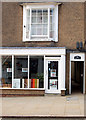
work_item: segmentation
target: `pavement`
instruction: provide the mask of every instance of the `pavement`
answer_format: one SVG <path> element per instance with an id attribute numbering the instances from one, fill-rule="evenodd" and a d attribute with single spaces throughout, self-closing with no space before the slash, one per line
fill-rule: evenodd
<path id="1" fill-rule="evenodd" d="M 58 95 L 48 94 L 44 96 L 30 97 L 32 96 L 28 97 L 6 97 L 0 98 L 1 101 L 0 102 L 2 102 L 2 104 L 0 104 L 0 108 L 2 108 L 2 116 L 62 116 L 60 117 L 65 116 L 84 116 L 84 95 L 82 94 L 75 94 L 64 96 Z"/>

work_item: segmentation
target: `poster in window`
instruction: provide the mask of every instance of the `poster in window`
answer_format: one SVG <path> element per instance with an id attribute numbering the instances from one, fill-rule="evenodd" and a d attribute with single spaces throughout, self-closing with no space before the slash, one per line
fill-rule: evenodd
<path id="1" fill-rule="evenodd" d="M 56 69 L 51 69 L 50 74 L 51 72 L 51 77 L 56 77 Z"/>
<path id="2" fill-rule="evenodd" d="M 22 68 L 22 72 L 28 72 L 28 68 Z"/>
<path id="3" fill-rule="evenodd" d="M 13 88 L 20 88 L 20 79 L 13 79 Z"/>
<path id="4" fill-rule="evenodd" d="M 57 79 L 50 79 L 50 89 L 55 90 L 57 90 Z"/>
<path id="5" fill-rule="evenodd" d="M 7 72 L 12 72 L 12 68 L 7 68 Z"/>

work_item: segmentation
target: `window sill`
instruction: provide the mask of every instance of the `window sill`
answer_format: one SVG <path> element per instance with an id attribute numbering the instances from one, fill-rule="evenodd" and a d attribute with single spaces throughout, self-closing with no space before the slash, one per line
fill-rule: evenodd
<path id="1" fill-rule="evenodd" d="M 27 42 L 34 41 L 32 42 L 37 41 L 42 42 L 45 41 L 43 42 L 50 41 L 48 42 L 52 41 L 56 41 L 53 39 L 41 39 L 37 38 L 35 39 L 27 39 L 23 40 L 23 42 Z"/>
<path id="2" fill-rule="evenodd" d="M 45 88 L 0 88 L 0 90 L 6 89 L 5 90 L 7 89 L 10 90 L 8 89 L 12 90 L 10 89 L 15 90 L 45 90 Z"/>

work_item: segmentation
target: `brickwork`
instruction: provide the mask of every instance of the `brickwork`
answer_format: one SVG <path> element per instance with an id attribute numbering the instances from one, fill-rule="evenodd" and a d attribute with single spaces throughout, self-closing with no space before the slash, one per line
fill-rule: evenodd
<path id="1" fill-rule="evenodd" d="M 52 42 L 22 42 L 23 28 L 23 7 L 18 4 L 20 3 L 3 3 L 2 6 L 3 6 L 2 15 L 3 15 L 2 18 L 3 23 L 2 26 L 2 33 L 3 31 L 2 37 L 2 41 L 3 39 L 2 45 L 7 47 L 8 46 L 26 46 L 53 46 L 64 47 L 64 46 L 70 49 L 76 48 L 76 42 L 78 41 L 82 41 L 84 42 L 84 10 L 84 3 L 63 3 L 63 4 L 59 6 L 59 42 L 52 45 Z"/>
<path id="2" fill-rule="evenodd" d="M 57 43 L 57 46 L 65 46 L 69 49 L 75 49 L 76 47 L 76 43 L 77 41 L 81 41 L 84 42 L 84 31 L 83 33 L 84 29 L 84 3 L 63 3 L 59 8 L 59 43 Z"/>
<path id="3" fill-rule="evenodd" d="M 86 93 L 86 52 L 85 54 L 85 95 Z"/>
<path id="4" fill-rule="evenodd" d="M 84 38 L 86 42 L 86 1 L 84 4 Z M 86 48 L 86 43 L 85 45 L 85 50 Z"/>
<path id="5" fill-rule="evenodd" d="M 22 28 L 23 20 L 22 16 L 23 14 L 23 8 L 21 6 L 20 7 L 18 3 L 12 3 L 14 2 L 10 3 L 9 2 L 7 3 L 2 3 L 2 22 L 3 20 L 2 25 L 2 46 L 24 46 L 24 43 L 22 41 L 22 36 L 23 28 L 22 30 L 23 26 Z"/>
<path id="6" fill-rule="evenodd" d="M 59 26 L 58 24 L 59 29 L 58 33 L 59 37 L 59 41 L 58 43 L 50 42 L 24 42 L 22 41 L 23 31 L 23 7 L 18 4 L 20 3 L 13 3 L 7 2 L 9 3 L 4 2 L 2 5 L 2 46 L 7 47 L 19 47 L 19 46 L 23 47 L 27 46 L 28 47 L 50 47 L 54 46 L 61 47 L 65 47 L 68 49 L 76 49 L 76 43 L 77 41 L 80 42 L 82 41 L 84 43 L 86 39 L 86 23 L 85 25 L 86 17 L 86 11 L 85 13 L 86 7 L 86 2 L 68 2 L 62 3 L 59 7 Z M 2 92 L 4 96 L 5 96 L 7 93 L 9 97 L 10 92 L 12 96 L 13 95 L 16 94 L 16 97 L 19 93 L 22 97 L 22 95 L 43 95 L 44 93 L 44 91 L 40 91 L 34 90 L 36 91 L 24 90 L 3 90 Z M 68 92 L 69 90 L 69 58 L 70 54 L 68 53 L 67 52 L 66 59 L 66 86 Z M 85 74 L 86 72 L 86 66 L 85 68 Z M 85 62 L 85 67 L 86 65 L 86 60 Z M 85 75 L 85 80 L 86 78 L 86 73 Z M 86 88 L 85 91 L 86 93 Z M 86 85 L 86 82 L 85 83 Z"/>
<path id="7" fill-rule="evenodd" d="M 9 89 L 5 89 L 1 90 L 0 91 L 2 91 L 2 95 L 1 93 L 0 96 L 4 96 L 2 97 L 9 96 L 7 97 L 12 96 L 42 96 L 46 93 L 45 92 L 44 90 L 27 90 L 15 89 L 16 90 L 11 89 L 7 90 Z"/>
<path id="8" fill-rule="evenodd" d="M 65 84 L 67 91 L 66 89 L 68 95 L 69 91 L 69 71 L 70 59 L 70 53 L 67 53 L 66 58 L 66 80 Z"/>

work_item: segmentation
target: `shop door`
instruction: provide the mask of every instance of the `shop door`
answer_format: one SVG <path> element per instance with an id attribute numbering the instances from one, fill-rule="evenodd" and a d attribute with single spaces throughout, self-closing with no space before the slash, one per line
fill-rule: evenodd
<path id="1" fill-rule="evenodd" d="M 47 64 L 46 68 L 47 66 L 46 73 L 47 74 L 46 77 L 47 81 L 46 88 L 46 93 L 58 93 L 58 81 L 59 83 L 58 78 L 58 71 L 59 61 L 57 60 L 47 60 Z"/>

